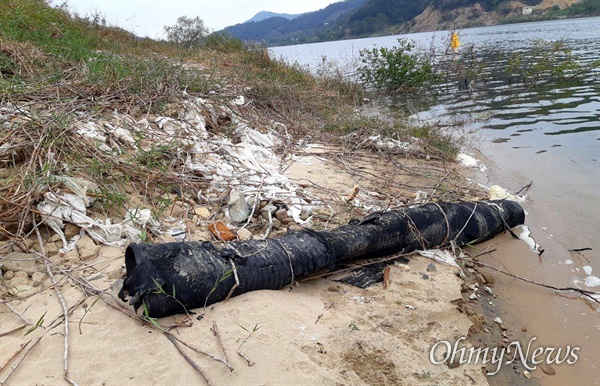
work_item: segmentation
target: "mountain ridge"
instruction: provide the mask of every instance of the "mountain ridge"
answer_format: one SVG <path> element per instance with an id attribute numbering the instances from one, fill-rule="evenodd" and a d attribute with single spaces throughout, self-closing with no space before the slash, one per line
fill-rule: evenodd
<path id="1" fill-rule="evenodd" d="M 345 0 L 328 6 L 320 10 L 302 14 L 290 20 L 280 16 L 276 16 L 257 22 L 243 23 L 228 27 L 218 32 L 231 35 L 248 43 L 259 43 L 271 46 L 312 43 L 316 42 L 449 29 L 455 29 L 506 23 L 534 21 L 559 18 L 600 15 L 600 2 L 596 0 Z"/>
<path id="2" fill-rule="evenodd" d="M 250 19 L 243 23 L 255 22 L 259 22 L 270 18 L 277 17 L 282 17 L 289 20 L 293 19 L 301 15 L 302 14 L 296 14 L 278 13 L 267 11 L 260 11 Z"/>

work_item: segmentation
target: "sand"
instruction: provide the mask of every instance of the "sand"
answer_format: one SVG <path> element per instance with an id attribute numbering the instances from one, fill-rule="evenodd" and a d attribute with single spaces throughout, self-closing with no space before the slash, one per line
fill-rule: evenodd
<path id="1" fill-rule="evenodd" d="M 278 291 L 258 291 L 242 295 L 204 309 L 193 310 L 193 325 L 172 330 L 174 335 L 200 350 L 225 358 L 217 338 L 211 332 L 214 322 L 217 326 L 233 372 L 221 363 L 185 349 L 204 371 L 211 383 L 216 385 L 305 384 L 410 384 L 421 383 L 456 384 L 487 383 L 478 367 L 465 365 L 455 369 L 429 363 L 429 349 L 440 339 L 455 339 L 466 334 L 472 323 L 451 302 L 461 297 L 459 279 L 454 268 L 437 264 L 437 272 L 427 272 L 429 280 L 422 279 L 430 260 L 416 256 L 406 265 L 391 267 L 389 287 L 384 290 L 381 284 L 365 290 L 324 279 L 316 279 Z M 203 379 L 185 360 L 167 338 L 150 323 L 142 323 L 108 306 L 94 296 L 87 296 L 63 278 L 59 286 L 68 308 L 78 304 L 70 316 L 69 347 L 69 376 L 79 384 L 102 385 L 127 384 L 204 384 Z M 40 385 L 63 384 L 64 324 L 49 326 L 52 320 L 61 319 L 62 310 L 55 289 L 40 289 L 41 293 L 10 303 L 34 324 L 45 313 L 43 325 L 24 337 L 27 327 L 2 337 L 0 345 L 0 362 L 2 366 L 29 341 L 26 351 L 41 337 L 21 363 L 16 359 L 1 372 L 2 382 L 13 372 L 7 384 L 22 385 Z M 106 259 L 106 255 L 122 254 L 118 248 L 102 247 L 100 256 L 85 263 L 98 264 L 91 274 L 82 273 L 94 286 L 111 291 L 115 274 L 124 272 L 121 257 Z M 24 322 L 3 305 L 0 315 L 1 333 L 23 326 Z M 158 320 L 164 326 L 178 323 L 184 316 L 179 315 Z M 250 366 L 236 351 L 244 341 L 241 349 L 254 364 Z"/>
<path id="2" fill-rule="evenodd" d="M 221 362 L 182 346 L 182 350 L 203 370 L 206 379 L 190 365 L 164 333 L 151 323 L 133 315 L 132 307 L 115 298 L 124 274 L 124 249 L 87 243 L 92 253 L 84 259 L 51 257 L 69 273 L 70 279 L 57 272 L 58 287 L 53 289 L 51 278 L 38 272 L 34 288 L 30 276 L 14 289 L 20 277 L 5 281 L 14 295 L 5 297 L 12 309 L 5 303 L 0 304 L 0 382 L 11 385 L 45 385 L 64 384 L 65 327 L 57 288 L 70 310 L 68 342 L 68 375 L 80 385 L 196 384 L 235 385 L 320 384 L 453 384 L 487 384 L 480 366 L 465 364 L 458 367 L 430 363 L 430 348 L 440 340 L 454 341 L 466 335 L 473 325 L 472 320 L 456 306 L 465 300 L 456 268 L 435 263 L 435 272 L 426 269 L 432 260 L 414 255 L 407 265 L 392 265 L 388 289 L 379 284 L 364 290 L 319 277 L 278 291 L 254 291 L 193 312 L 191 321 L 170 330 L 171 334 L 196 349 L 228 362 L 232 371 Z M 380 166 L 383 161 L 357 157 L 354 164 L 336 163 L 322 157 L 319 150 L 288 168 L 288 176 L 337 205 L 328 207 L 335 212 L 334 220 L 321 222 L 319 227 L 335 226 L 359 212 L 359 206 L 382 197 L 387 199 L 394 188 L 394 199 L 416 199 L 412 185 L 433 186 L 435 165 L 423 166 L 421 160 L 403 161 L 403 170 L 385 178 L 375 173 L 389 173 Z M 106 293 L 102 297 L 86 292 L 73 281 L 83 279 Z M 186 315 L 178 315 L 157 320 L 164 328 L 181 324 Z M 343 197 L 352 192 L 352 185 L 360 186 L 360 193 L 352 204 L 344 202 Z M 48 248 L 56 248 L 52 233 L 46 230 L 41 234 Z M 390 184 L 401 180 L 406 183 L 406 192 L 400 192 Z M 238 354 L 237 350 L 243 352 L 252 364 Z M 213 335 L 214 324 L 220 336 Z"/>

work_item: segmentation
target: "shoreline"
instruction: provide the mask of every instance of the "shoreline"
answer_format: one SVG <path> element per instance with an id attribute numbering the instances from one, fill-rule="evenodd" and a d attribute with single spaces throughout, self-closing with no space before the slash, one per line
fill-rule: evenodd
<path id="1" fill-rule="evenodd" d="M 487 382 L 478 365 L 431 364 L 429 351 L 441 338 L 453 342 L 466 335 L 473 322 L 458 310 L 455 301 L 463 301 L 457 269 L 414 255 L 407 264 L 391 266 L 389 289 L 383 289 L 381 283 L 364 290 L 323 278 L 278 291 L 254 291 L 195 312 L 190 319 L 180 314 L 154 321 L 188 344 L 230 364 L 233 373 L 222 363 L 190 350 L 185 353 L 203 368 L 211 384 L 289 382 L 318 383 L 397 383 L 408 378 L 416 383 L 433 381 L 483 384 Z M 143 319 L 115 297 L 122 284 L 124 247 L 103 246 L 71 223 L 64 230 L 66 239 L 83 234 L 72 251 L 62 251 L 61 236 L 45 226 L 40 226 L 43 249 L 35 235 L 26 240 L 26 246 L 0 241 L 0 249 L 12 248 L 14 262 L 25 260 L 29 267 L 4 268 L 1 321 L 0 372 L 3 381 L 10 375 L 9 384 L 62 382 L 65 335 L 60 296 L 70 315 L 68 341 L 69 375 L 75 381 L 92 384 L 109 383 L 135 383 L 197 382 L 202 379 L 152 321 Z M 452 166 L 408 150 L 411 144 L 379 138 L 362 138 L 361 148 L 347 149 L 330 145 L 313 145 L 293 150 L 291 164 L 274 152 L 278 140 L 273 131 L 259 131 L 240 121 L 240 142 L 232 146 L 216 132 L 197 140 L 215 144 L 219 150 L 210 153 L 213 162 L 223 168 L 226 163 L 251 172 L 235 184 L 249 200 L 259 192 L 250 176 L 263 173 L 250 159 L 241 163 L 244 148 L 249 145 L 278 188 L 288 187 L 270 199 L 277 205 L 289 204 L 286 216 L 265 229 L 262 201 L 254 201 L 256 217 L 250 217 L 249 233 L 242 235 L 240 226 L 229 225 L 238 237 L 276 237 L 298 223 L 292 218 L 292 199 L 297 194 L 305 200 L 300 208 L 311 216 L 315 229 L 327 229 L 395 202 L 407 205 L 429 199 L 443 180 L 455 189 L 476 199 L 477 191 L 471 190 Z M 231 196 L 227 180 L 216 180 L 213 188 L 203 191 L 203 203 L 175 195 L 161 220 L 162 236 L 154 236 L 156 242 L 176 241 L 174 229 L 185 230 L 186 240 L 215 241 L 207 226 L 215 220 L 226 221 L 231 214 L 223 210 Z M 136 123 L 118 116 L 125 130 L 134 130 Z M 44 264 L 50 264 L 54 278 L 48 277 Z M 48 260 L 39 258 L 34 251 L 45 252 Z M 154 125 L 150 131 L 156 136 L 162 129 Z M 173 119 L 167 130 L 179 130 Z M 143 202 L 132 193 L 130 202 Z M 238 350 L 254 363 L 251 367 Z M 194 108 L 203 109 L 208 105 L 200 103 Z M 227 153 L 234 158 L 216 158 Z M 266 183 L 260 189 L 271 189 Z M 218 329 L 220 338 L 213 334 Z"/>
<path id="2" fill-rule="evenodd" d="M 600 357 L 600 344 L 593 339 L 597 326 L 599 308 L 595 303 L 569 291 L 560 293 L 482 268 L 481 271 L 495 276 L 496 281 L 494 290 L 498 297 L 493 311 L 503 319 L 512 332 L 511 337 L 525 344 L 535 338 L 535 347 L 580 347 L 579 361 L 572 365 L 553 365 L 552 374 L 547 374 L 539 368 L 531 372 L 532 380 L 541 385 L 587 385 L 598 384 L 600 373 L 598 361 Z M 533 281 L 558 287 L 576 287 L 587 290 L 595 290 L 583 285 L 583 265 L 594 266 L 596 262 L 586 257 L 586 252 L 569 252 L 565 245 L 568 239 L 573 244 L 573 233 L 577 234 L 577 228 L 572 226 L 568 229 L 564 225 L 571 213 L 560 213 L 567 208 L 554 206 L 555 213 L 542 212 L 547 205 L 536 188 L 534 179 L 534 189 L 529 190 L 527 200 L 522 204 L 527 212 L 526 222 L 535 240 L 544 250 L 543 254 L 534 253 L 524 241 L 513 240 L 507 235 L 502 235 L 489 242 L 482 244 L 480 248 L 491 248 L 495 252 L 481 256 L 481 261 L 496 268 Z M 481 181 L 500 181 L 504 186 L 516 190 L 526 185 L 525 176 L 515 177 L 505 160 L 497 160 L 478 152 L 487 168 L 483 171 L 476 170 L 474 178 Z M 527 382 L 519 369 L 508 369 L 501 377 L 489 379 L 491 385 L 502 385 L 508 382 Z M 580 235 L 577 239 L 585 243 L 585 238 Z M 564 221 L 552 222 L 558 216 Z M 497 166 L 496 161 L 502 162 L 502 167 Z M 537 175 L 538 182 L 544 175 Z M 578 277 L 581 284 L 575 283 Z M 564 264 L 571 261 L 571 265 Z"/>

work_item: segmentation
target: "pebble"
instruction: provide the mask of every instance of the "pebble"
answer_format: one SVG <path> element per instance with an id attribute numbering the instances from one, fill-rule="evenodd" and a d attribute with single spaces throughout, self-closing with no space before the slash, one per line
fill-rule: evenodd
<path id="1" fill-rule="evenodd" d="M 95 244 L 95 242 L 87 235 L 83 235 L 77 242 L 77 249 L 81 260 L 87 260 L 97 255 L 99 251 L 99 246 Z"/>
<path id="2" fill-rule="evenodd" d="M 524 370 L 523 373 L 523 374 L 527 379 L 531 379 L 532 377 L 529 371 L 528 370 Z"/>
<path id="3" fill-rule="evenodd" d="M 454 369 L 459 367 L 460 366 L 460 362 L 458 358 L 455 358 L 454 361 L 449 361 L 449 360 L 446 362 L 448 366 L 449 369 Z"/>
<path id="4" fill-rule="evenodd" d="M 239 223 L 246 221 L 250 215 L 251 209 L 247 202 L 241 193 L 237 189 L 232 189 L 229 196 L 229 200 L 228 207 L 229 205 L 228 214 L 232 222 Z"/>
<path id="5" fill-rule="evenodd" d="M 282 220 L 287 218 L 288 217 L 288 213 L 286 209 L 280 209 L 275 212 L 275 218 L 279 220 Z"/>
<path id="6" fill-rule="evenodd" d="M 29 277 L 27 273 L 23 271 L 18 271 L 20 272 L 16 272 L 14 276 L 11 280 L 11 286 L 16 287 L 30 284 L 30 282 Z"/>
<path id="7" fill-rule="evenodd" d="M 470 300 L 476 300 L 477 298 L 477 297 L 476 293 L 471 293 L 469 297 Z"/>
<path id="8" fill-rule="evenodd" d="M 502 325 L 503 322 L 501 318 L 500 317 L 496 317 L 494 320 L 494 322 L 495 322 L 500 325 Z"/>
<path id="9" fill-rule="evenodd" d="M 540 368 L 545 374 L 550 375 L 555 375 L 555 371 L 553 367 L 547 364 L 543 364 L 539 366 L 541 367 Z"/>
<path id="10" fill-rule="evenodd" d="M 209 210 L 205 207 L 198 207 L 194 209 L 195 214 L 200 218 L 203 220 L 205 220 L 209 218 L 211 214 Z"/>
<path id="11" fill-rule="evenodd" d="M 249 240 L 252 238 L 252 234 L 249 230 L 245 228 L 238 229 L 236 233 L 239 240 Z"/>
<path id="12" fill-rule="evenodd" d="M 46 279 L 48 276 L 48 275 L 42 272 L 36 272 L 32 274 L 32 278 L 33 284 L 32 282 L 33 287 L 38 287 L 43 284 L 43 283 Z"/>
<path id="13" fill-rule="evenodd" d="M 9 280 L 13 278 L 15 276 L 15 272 L 13 271 L 6 271 L 3 276 L 5 280 Z"/>
<path id="14" fill-rule="evenodd" d="M 211 223 L 208 227 L 209 231 L 214 235 L 217 240 L 230 241 L 234 240 L 236 237 L 230 230 L 224 222 L 220 221 L 214 222 L 216 223 Z"/>
<path id="15" fill-rule="evenodd" d="M 428 280 L 429 279 L 429 275 L 425 274 L 423 274 L 422 277 L 423 279 Z"/>
<path id="16" fill-rule="evenodd" d="M 486 327 L 482 330 L 486 333 L 489 333 L 491 331 Z"/>
<path id="17" fill-rule="evenodd" d="M 430 272 L 436 272 L 437 270 L 437 268 L 435 264 L 434 263 L 430 263 L 427 267 L 427 271 Z"/>
<path id="18" fill-rule="evenodd" d="M 76 225 L 70 223 L 66 223 L 65 226 L 64 232 L 66 239 L 70 239 L 80 233 L 81 228 Z"/>
<path id="19" fill-rule="evenodd" d="M 481 274 L 487 284 L 493 284 L 495 280 L 492 274 L 485 272 Z"/>

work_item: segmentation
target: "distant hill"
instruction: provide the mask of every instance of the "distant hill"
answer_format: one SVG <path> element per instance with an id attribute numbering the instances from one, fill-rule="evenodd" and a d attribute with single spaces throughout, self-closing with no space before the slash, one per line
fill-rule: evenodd
<path id="1" fill-rule="evenodd" d="M 290 20 L 284 17 L 273 17 L 260 21 L 247 22 L 228 27 L 218 32 L 230 34 L 246 42 L 252 42 L 265 43 L 269 45 L 299 44 L 320 41 L 342 39 L 345 34 L 341 26 L 345 25 L 350 15 L 365 4 L 368 0 L 348 0 L 332 4 L 323 9 L 313 12 L 303 14 Z"/>
<path id="2" fill-rule="evenodd" d="M 232 35 L 244 41 L 274 45 L 299 44 L 342 39 L 413 32 L 463 28 L 505 23 L 533 21 L 569 17 L 600 15 L 600 0 L 347 0 L 330 5 L 321 10 L 300 15 L 292 19 L 285 17 L 291 15 L 285 15 L 262 12 L 254 17 L 275 15 L 259 21 L 252 21 L 225 28 L 222 32 Z M 524 8 L 531 8 L 531 13 L 525 13 Z"/>
<path id="3" fill-rule="evenodd" d="M 270 18 L 277 17 L 282 17 L 289 20 L 293 19 L 301 15 L 299 14 L 293 14 L 277 13 L 265 11 L 262 11 L 258 13 L 253 17 L 244 23 L 255 22 L 259 22 Z"/>

